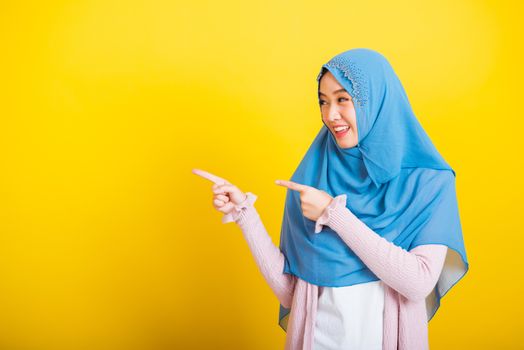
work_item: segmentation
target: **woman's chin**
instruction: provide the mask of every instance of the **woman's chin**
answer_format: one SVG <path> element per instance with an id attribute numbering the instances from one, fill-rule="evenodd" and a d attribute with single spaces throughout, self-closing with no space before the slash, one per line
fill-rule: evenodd
<path id="1" fill-rule="evenodd" d="M 338 141 L 338 143 L 339 147 L 344 148 L 352 148 L 356 146 L 357 144 L 357 142 L 352 140 L 347 141 L 345 140 L 341 140 L 343 141 Z"/>

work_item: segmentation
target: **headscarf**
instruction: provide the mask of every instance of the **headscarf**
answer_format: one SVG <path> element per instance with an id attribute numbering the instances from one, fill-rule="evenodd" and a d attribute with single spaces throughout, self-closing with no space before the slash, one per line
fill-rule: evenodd
<path id="1" fill-rule="evenodd" d="M 377 234 L 407 250 L 423 244 L 443 244 L 449 248 L 442 272 L 433 291 L 426 299 L 428 322 L 440 306 L 440 299 L 469 270 L 463 239 L 455 186 L 455 172 L 439 153 L 415 116 L 403 87 L 391 65 L 381 53 L 367 48 L 356 48 L 338 54 L 323 65 L 317 77 L 318 85 L 323 74 L 328 70 L 352 97 L 356 113 L 358 144 L 350 148 L 341 148 L 327 126 L 323 125 L 292 176 L 291 181 L 311 186 L 328 193 L 333 197 L 343 194 L 347 196 L 346 207 Z M 284 271 L 317 286 L 339 287 L 380 280 L 330 227 L 324 225 L 321 233 L 315 233 L 315 222 L 303 216 L 299 192 L 287 189 L 280 241 L 280 249 L 285 257 Z M 283 319 L 292 311 L 280 304 L 279 324 L 285 330 Z"/>

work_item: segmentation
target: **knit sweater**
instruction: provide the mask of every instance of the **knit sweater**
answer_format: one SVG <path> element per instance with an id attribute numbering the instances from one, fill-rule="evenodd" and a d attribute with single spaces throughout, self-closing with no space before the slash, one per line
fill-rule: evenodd
<path id="1" fill-rule="evenodd" d="M 335 197 L 316 221 L 315 232 L 321 234 L 322 225 L 328 225 L 384 284 L 383 350 L 422 350 L 429 349 L 428 334 L 428 313 L 426 307 L 426 297 L 433 291 L 443 267 L 448 249 L 445 245 L 431 244 L 417 246 L 408 251 L 381 237 L 353 214 L 346 206 L 346 194 Z M 248 192 L 246 200 L 235 206 L 233 211 L 223 216 L 222 223 L 234 221 L 240 228 L 260 271 L 282 306 L 291 310 L 284 328 L 286 332 L 285 350 L 313 350 L 315 324 L 319 293 L 319 287 L 291 274 L 283 273 L 285 257 L 268 234 L 254 205 L 257 196 Z"/>

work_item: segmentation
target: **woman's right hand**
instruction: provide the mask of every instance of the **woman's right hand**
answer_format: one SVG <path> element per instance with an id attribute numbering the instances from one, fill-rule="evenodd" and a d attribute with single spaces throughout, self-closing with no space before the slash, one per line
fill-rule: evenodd
<path id="1" fill-rule="evenodd" d="M 247 195 L 243 193 L 240 189 L 226 180 L 210 173 L 199 169 L 192 169 L 193 173 L 211 181 L 214 183 L 212 187 L 213 194 L 213 205 L 215 209 L 225 214 L 230 213 L 234 208 L 234 206 L 241 203 L 247 199 Z"/>

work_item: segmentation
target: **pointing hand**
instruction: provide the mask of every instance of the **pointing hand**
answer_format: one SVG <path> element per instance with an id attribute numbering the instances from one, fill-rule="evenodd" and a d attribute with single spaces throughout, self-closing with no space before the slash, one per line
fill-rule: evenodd
<path id="1" fill-rule="evenodd" d="M 300 192 L 301 208 L 304 216 L 309 219 L 315 221 L 321 216 L 325 209 L 331 202 L 334 198 L 324 191 L 316 189 L 316 188 L 309 186 L 290 181 L 282 180 L 276 180 L 275 183 L 282 186 Z"/>
<path id="2" fill-rule="evenodd" d="M 214 208 L 221 212 L 226 214 L 230 213 L 233 209 L 235 205 L 242 203 L 247 197 L 242 191 L 228 181 L 224 179 L 203 170 L 197 169 L 192 169 L 193 173 L 213 182 L 212 190 L 214 194 L 213 199 L 213 204 Z"/>

